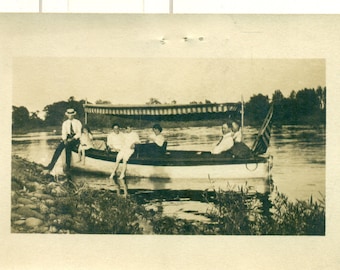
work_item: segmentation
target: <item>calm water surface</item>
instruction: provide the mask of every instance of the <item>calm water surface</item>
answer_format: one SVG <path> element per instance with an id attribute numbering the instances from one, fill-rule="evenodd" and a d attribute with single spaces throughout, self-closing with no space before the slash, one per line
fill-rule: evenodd
<path id="1" fill-rule="evenodd" d="M 267 153 L 274 157 L 274 166 L 272 170 L 272 176 L 275 188 L 280 192 L 286 194 L 291 201 L 297 200 L 308 200 L 312 195 L 314 200 L 325 198 L 325 127 L 295 126 L 284 126 L 280 128 L 274 128 L 272 132 L 271 145 Z M 139 185 L 140 181 L 129 179 L 129 192 L 139 196 L 143 196 L 150 199 L 146 207 L 156 207 L 161 203 L 166 214 L 173 215 L 183 218 L 205 220 L 204 214 L 210 205 L 202 199 L 202 192 L 186 191 L 170 190 L 166 193 L 149 190 Z M 12 153 L 44 165 L 48 164 L 61 135 L 50 132 L 40 132 L 21 135 L 13 135 L 12 140 Z M 190 127 L 186 128 L 173 128 L 162 131 L 168 142 L 168 149 L 181 149 L 202 151 L 211 149 L 214 142 L 218 141 L 221 132 L 219 127 Z M 112 188 L 111 184 L 106 175 L 98 175 L 86 173 L 77 173 L 72 177 L 76 181 L 85 181 L 95 188 Z M 257 134 L 257 129 L 245 126 L 244 133 L 245 144 L 251 146 Z M 142 140 L 146 139 L 151 130 L 137 130 Z M 105 134 L 96 133 L 94 137 L 98 139 L 105 138 Z M 195 182 L 195 187 L 199 187 L 199 183 Z"/>

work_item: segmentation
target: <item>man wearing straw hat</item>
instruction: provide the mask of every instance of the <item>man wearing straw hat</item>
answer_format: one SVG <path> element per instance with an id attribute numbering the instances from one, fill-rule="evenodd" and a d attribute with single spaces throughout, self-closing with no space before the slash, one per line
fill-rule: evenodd
<path id="1" fill-rule="evenodd" d="M 62 127 L 62 139 L 56 149 L 49 165 L 45 167 L 45 170 L 51 171 L 54 167 L 63 150 L 65 149 L 66 157 L 66 168 L 67 172 L 70 168 L 71 160 L 71 151 L 73 147 L 79 143 L 79 139 L 81 134 L 82 125 L 80 121 L 74 118 L 76 112 L 72 107 L 66 110 L 65 114 L 68 119 L 63 122 Z"/>

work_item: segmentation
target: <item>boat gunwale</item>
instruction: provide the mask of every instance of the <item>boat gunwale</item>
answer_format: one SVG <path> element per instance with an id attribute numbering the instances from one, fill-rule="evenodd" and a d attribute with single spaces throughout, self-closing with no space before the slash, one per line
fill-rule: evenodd
<path id="1" fill-rule="evenodd" d="M 168 150 L 165 154 L 157 155 L 153 156 L 147 155 L 142 156 L 135 152 L 129 159 L 128 164 L 132 164 L 150 166 L 203 166 L 226 165 L 249 164 L 267 163 L 269 157 L 259 156 L 248 158 L 243 158 L 229 157 L 224 154 L 217 155 L 213 155 L 209 152 L 205 151 L 177 150 Z M 117 152 L 108 152 L 104 150 L 94 149 L 90 149 L 86 151 L 86 157 L 111 162 L 115 162 L 117 154 Z M 75 149 L 72 151 L 77 152 Z"/>

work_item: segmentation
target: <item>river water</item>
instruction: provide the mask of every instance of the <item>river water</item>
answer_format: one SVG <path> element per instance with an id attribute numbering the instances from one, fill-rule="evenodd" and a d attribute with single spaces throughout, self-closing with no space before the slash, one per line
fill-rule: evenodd
<path id="1" fill-rule="evenodd" d="M 326 139 L 324 126 L 317 127 L 305 126 L 283 126 L 279 128 L 273 128 L 270 145 L 267 154 L 274 156 L 274 165 L 272 171 L 272 177 L 274 189 L 288 196 L 289 200 L 308 200 L 312 196 L 314 200 L 322 199 L 326 196 L 325 191 L 325 147 Z M 133 187 L 132 193 L 149 198 L 149 207 L 154 207 L 161 202 L 165 214 L 182 218 L 205 220 L 204 214 L 210 205 L 199 198 L 203 197 L 200 191 L 177 190 L 159 191 L 145 190 L 145 188 L 140 190 L 134 179 L 130 179 L 129 190 Z M 41 164 L 47 165 L 61 136 L 56 131 L 12 135 L 12 153 Z M 162 131 L 168 142 L 168 149 L 179 149 L 203 151 L 211 149 L 213 144 L 217 141 L 221 133 L 220 127 L 198 127 L 170 128 Z M 78 173 L 73 176 L 74 181 L 84 181 L 97 188 L 110 188 L 111 183 L 107 180 L 108 176 L 85 173 Z M 243 132 L 245 143 L 251 147 L 258 131 L 251 127 L 245 127 Z M 142 141 L 147 138 L 151 130 L 136 130 Z M 105 133 L 99 133 L 95 133 L 95 139 L 105 139 Z"/>

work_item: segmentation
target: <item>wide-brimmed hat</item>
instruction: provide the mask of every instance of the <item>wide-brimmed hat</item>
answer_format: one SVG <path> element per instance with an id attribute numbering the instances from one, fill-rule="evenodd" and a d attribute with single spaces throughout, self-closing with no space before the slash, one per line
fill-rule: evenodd
<path id="1" fill-rule="evenodd" d="M 76 111 L 72 108 L 70 108 L 66 110 L 65 115 L 76 115 Z"/>

